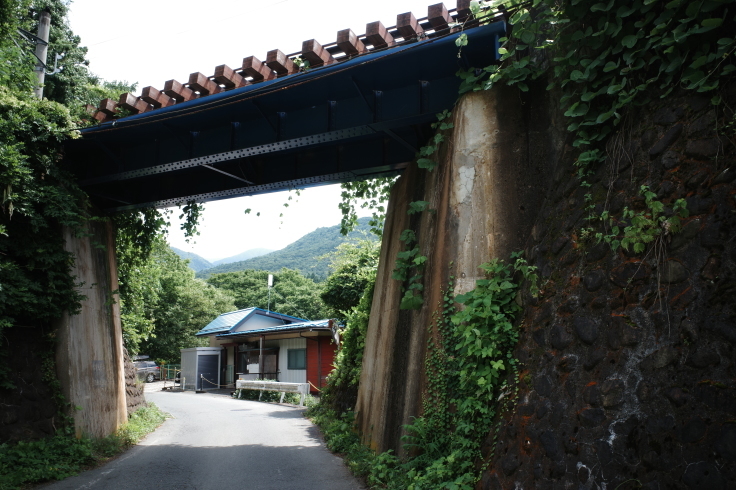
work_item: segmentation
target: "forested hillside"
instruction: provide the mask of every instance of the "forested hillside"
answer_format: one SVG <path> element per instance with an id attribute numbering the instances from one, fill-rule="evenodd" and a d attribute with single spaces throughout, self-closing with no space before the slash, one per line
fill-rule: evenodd
<path id="1" fill-rule="evenodd" d="M 172 251 L 176 253 L 182 260 L 189 260 L 189 268 L 196 272 L 213 267 L 213 264 L 202 257 L 194 253 L 190 252 L 186 252 L 174 247 L 170 247 Z"/>
<path id="2" fill-rule="evenodd" d="M 374 240 L 375 236 L 369 233 L 369 218 L 359 218 L 357 227 L 347 236 L 340 235 L 340 225 L 329 227 L 319 228 L 280 250 L 258 257 L 243 261 L 220 265 L 197 273 L 197 277 L 206 279 L 215 274 L 240 271 L 250 269 L 277 272 L 284 268 L 297 270 L 306 276 L 318 281 L 324 280 L 330 273 L 328 260 L 319 260 L 323 256 L 334 251 L 340 244 L 350 239 L 365 236 Z"/>

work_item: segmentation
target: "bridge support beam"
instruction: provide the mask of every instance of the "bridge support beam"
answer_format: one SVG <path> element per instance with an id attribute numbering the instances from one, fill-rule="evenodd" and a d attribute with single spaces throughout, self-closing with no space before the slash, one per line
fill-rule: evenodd
<path id="1" fill-rule="evenodd" d="M 63 393 L 71 407 L 77 437 L 84 435 L 97 438 L 112 434 L 127 418 L 123 346 L 119 301 L 114 291 L 118 289 L 117 266 L 115 255 L 114 231 L 111 222 L 90 221 L 87 225 L 84 236 L 78 237 L 70 228 L 64 228 L 65 249 L 74 255 L 74 265 L 71 272 L 81 284 L 81 292 L 86 296 L 79 314 L 74 315 L 64 314 L 58 323 L 56 356 L 57 374 L 61 384 Z"/>
<path id="2" fill-rule="evenodd" d="M 524 106 L 515 89 L 499 88 L 492 91 L 467 94 L 455 108 L 453 115 L 454 130 L 437 167 L 431 173 L 411 165 L 395 184 L 389 204 L 373 302 L 368 326 L 356 412 L 356 421 L 366 443 L 379 452 L 394 449 L 400 456 L 405 454 L 401 444 L 402 426 L 411 423 L 413 417 L 421 415 L 422 395 L 426 385 L 424 359 L 432 313 L 439 308 L 451 274 L 455 278 L 454 295 L 461 294 L 475 287 L 475 281 L 483 277 L 479 265 L 494 258 L 508 259 L 511 252 L 522 249 L 531 231 L 537 210 L 545 193 L 546 162 L 552 161 L 546 150 L 554 135 L 552 130 L 538 134 L 530 132 Z M 423 273 L 424 303 L 420 310 L 399 310 L 402 284 L 391 278 L 397 255 L 403 246 L 399 239 L 402 231 L 409 228 L 416 232 L 422 254 L 428 256 Z M 416 200 L 428 201 L 436 212 L 410 216 L 406 214 L 409 203 Z"/>

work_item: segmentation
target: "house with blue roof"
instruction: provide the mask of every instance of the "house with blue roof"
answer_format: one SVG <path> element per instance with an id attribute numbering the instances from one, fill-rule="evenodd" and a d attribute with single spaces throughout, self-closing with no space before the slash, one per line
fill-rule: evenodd
<path id="1" fill-rule="evenodd" d="M 332 371 L 338 338 L 338 325 L 331 319 L 312 321 L 258 308 L 248 308 L 221 314 L 197 333 L 196 337 L 209 337 L 209 348 L 223 348 L 221 355 L 221 374 L 219 378 L 226 386 L 234 385 L 236 379 L 272 379 L 285 382 L 310 383 L 313 392 L 318 392 L 326 383 L 326 376 Z"/>

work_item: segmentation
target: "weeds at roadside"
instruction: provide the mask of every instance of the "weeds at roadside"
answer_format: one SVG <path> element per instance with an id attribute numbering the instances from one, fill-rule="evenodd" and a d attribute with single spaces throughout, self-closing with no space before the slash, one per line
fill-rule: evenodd
<path id="1" fill-rule="evenodd" d="M 60 480 L 100 465 L 134 445 L 149 433 L 154 431 L 168 416 L 154 404 L 150 403 L 147 407 L 141 408 L 131 415 L 127 423 L 120 427 L 116 433 L 101 439 L 76 438 L 72 428 L 61 431 L 49 438 L 33 441 L 22 441 L 15 444 L 0 444 L 0 490 L 9 490 L 21 488 L 29 484 L 53 480 Z"/>

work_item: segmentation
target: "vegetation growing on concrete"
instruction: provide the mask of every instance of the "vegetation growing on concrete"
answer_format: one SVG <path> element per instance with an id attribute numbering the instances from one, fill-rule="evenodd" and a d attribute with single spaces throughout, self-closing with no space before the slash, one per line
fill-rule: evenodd
<path id="1" fill-rule="evenodd" d="M 502 63 L 488 66 L 478 71 L 471 69 L 460 74 L 464 81 L 462 91 L 491 89 L 495 83 L 517 86 L 522 91 L 529 91 L 529 82 L 553 72 L 548 90 L 559 90 L 561 107 L 570 121 L 567 130 L 575 136 L 573 146 L 581 150 L 576 162 L 581 178 L 588 173 L 590 164 L 605 162 L 606 151 L 603 145 L 610 136 L 615 135 L 630 108 L 666 98 L 678 87 L 703 93 L 713 93 L 713 103 L 721 103 L 717 91 L 736 71 L 732 56 L 736 48 L 733 13 L 728 0 L 706 0 L 699 2 L 680 0 L 661 2 L 654 0 L 611 0 L 604 2 L 534 0 L 530 2 L 505 2 L 513 32 L 500 50 Z M 480 20 L 489 20 L 498 13 L 495 2 L 473 2 L 472 10 Z"/>
<path id="2" fill-rule="evenodd" d="M 374 455 L 360 443 L 358 435 L 353 433 L 351 412 L 338 413 L 335 406 L 325 403 L 311 411 L 314 421 L 322 427 L 328 447 L 334 451 L 347 453 L 348 465 L 375 487 L 397 489 L 472 488 L 480 473 L 475 461 L 483 459 L 480 449 L 486 434 L 491 430 L 494 419 L 515 395 L 516 376 L 508 373 L 518 373 L 518 362 L 512 355 L 520 333 L 514 321 L 521 308 L 515 300 L 520 286 L 514 277 L 518 272 L 518 280 L 529 280 L 532 288 L 536 288 L 536 270 L 515 254 L 510 265 L 495 260 L 481 266 L 487 278 L 477 281 L 475 289 L 454 298 L 450 292 L 454 286 L 452 278 L 432 327 L 434 335 L 430 338 L 426 363 L 428 382 L 423 414 L 406 427 L 409 435 L 405 440 L 415 455 L 403 462 L 390 452 Z M 500 391 L 501 395 L 496 404 L 490 403 Z M 334 389 L 331 375 L 328 390 Z M 338 361 L 338 369 L 342 368 L 344 358 Z"/>
<path id="3" fill-rule="evenodd" d="M 601 2 L 535 0 L 524 2 L 503 2 L 503 9 L 496 8 L 501 2 L 472 2 L 471 10 L 483 22 L 501 15 L 513 26 L 509 37 L 502 39 L 501 62 L 487 67 L 474 67 L 459 74 L 463 80 L 461 91 L 486 90 L 497 84 L 516 86 L 525 93 L 534 80 L 545 77 L 552 81 L 547 88 L 560 97 L 559 104 L 569 121 L 567 128 L 576 151 L 575 164 L 580 186 L 588 187 L 586 180 L 623 144 L 627 117 L 632 109 L 670 97 L 677 88 L 709 95 L 712 105 L 734 117 L 718 92 L 736 73 L 733 57 L 736 47 L 735 24 L 729 1 L 720 0 L 659 2 L 655 0 L 613 0 Z M 494 448 L 497 434 L 480 424 L 468 426 L 457 412 L 477 404 L 481 420 L 487 414 L 489 423 L 499 412 L 501 403 L 513 396 L 514 390 L 499 383 L 484 393 L 463 393 L 453 400 L 451 411 L 443 398 L 447 383 L 455 371 L 448 367 L 466 361 L 472 380 L 485 387 L 496 364 L 486 359 L 459 360 L 440 349 L 436 335 L 430 346 L 427 362 L 428 387 L 424 415 L 408 428 L 414 456 L 402 461 L 388 453 L 376 455 L 360 444 L 359 436 L 353 432 L 351 411 L 338 412 L 324 406 L 312 412 L 325 431 L 329 447 L 346 454 L 351 467 L 366 478 L 369 485 L 381 488 L 471 488 L 477 481 L 477 467 L 494 455 L 475 452 L 463 437 L 468 434 L 482 438 L 489 436 L 489 447 Z M 644 186 L 638 199 L 619 216 L 612 215 L 605 192 L 602 198 L 589 197 L 591 227 L 581 231 L 583 238 L 606 242 L 612 249 L 623 248 L 632 255 L 646 253 L 678 230 L 689 212 L 683 199 L 660 203 L 656 194 Z M 403 309 L 422 308 L 422 254 L 411 229 L 401 235 L 406 246 L 397 259 L 395 278 L 405 283 Z M 443 138 L 441 132 L 417 156 L 418 166 L 431 170 L 436 165 L 434 155 Z M 461 49 L 468 41 L 462 34 L 457 43 Z M 465 330 L 466 341 L 478 333 Z M 459 452 L 442 453 L 446 447 L 457 448 Z M 421 207 L 421 203 L 411 203 L 410 209 Z M 438 315 L 433 328 L 445 317 Z M 509 339 L 511 348 L 516 339 Z"/>
<path id="4" fill-rule="evenodd" d="M 70 29 L 66 18 L 68 3 L 61 0 L 11 0 L 0 3 L 0 334 L 5 329 L 30 327 L 53 339 L 55 324 L 65 312 L 73 314 L 79 310 L 83 298 L 80 285 L 70 273 L 73 257 L 64 248 L 62 227 L 80 235 L 89 221 L 105 219 L 94 215 L 87 197 L 77 186 L 74 177 L 59 167 L 64 141 L 79 137 L 78 130 L 92 123 L 84 105 L 132 88 L 127 82 L 103 82 L 88 71 L 85 48 Z M 46 77 L 43 101 L 34 97 L 33 93 L 37 80 L 33 72 L 35 62 L 34 45 L 19 34 L 19 27 L 35 34 L 41 10 L 51 11 L 51 21 L 48 58 L 52 60 L 63 52 L 62 71 Z M 147 261 L 158 231 L 165 225 L 165 218 L 156 211 L 132 213 L 117 220 L 118 229 L 134 243 L 125 259 Z M 54 403 L 63 409 L 66 404 L 60 397 L 52 363 L 42 366 L 44 380 L 54 393 L 53 399 L 39 400 L 37 404 Z M 11 390 L 15 388 L 6 359 L 7 342 L 0 344 L 0 389 Z M 183 211 L 189 218 L 185 231 L 196 232 L 192 225 L 199 207 L 190 206 Z M 50 418 L 56 429 L 62 429 L 62 422 L 70 423 L 70 419 Z M 126 273 L 126 260 L 121 260 L 124 281 L 131 278 Z M 137 347 L 140 338 L 130 334 L 131 347 Z M 140 325 L 128 325 L 128 333 Z M 127 281 L 128 291 L 134 289 Z"/>

